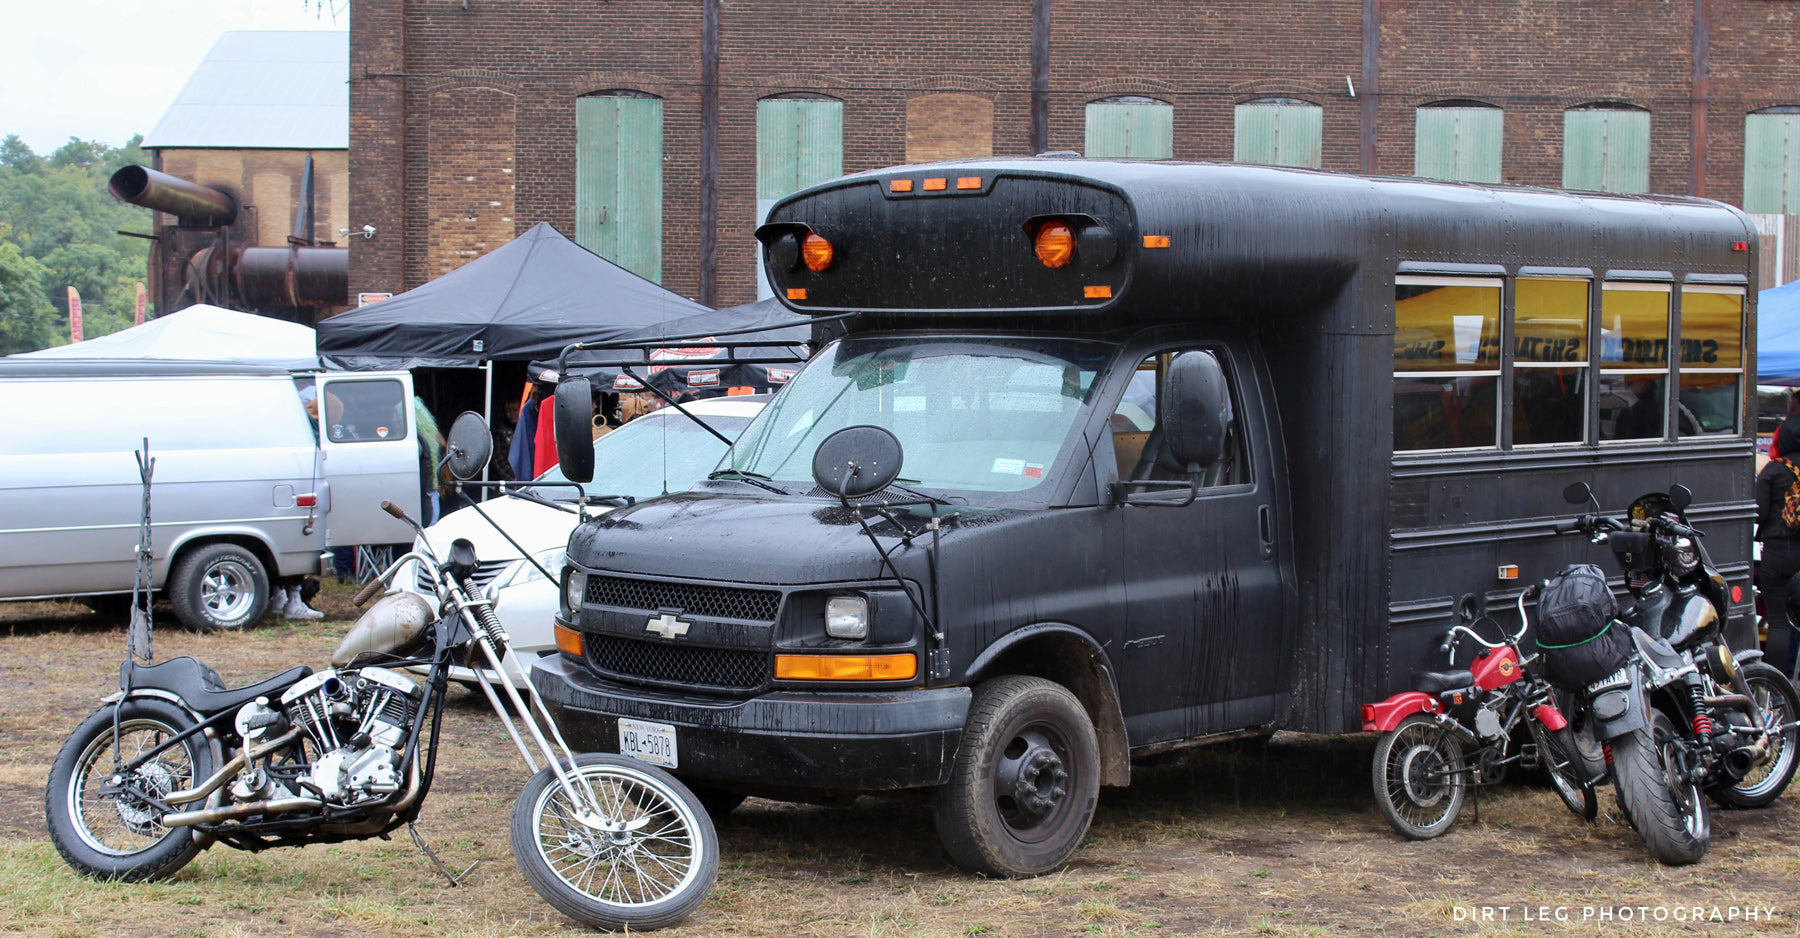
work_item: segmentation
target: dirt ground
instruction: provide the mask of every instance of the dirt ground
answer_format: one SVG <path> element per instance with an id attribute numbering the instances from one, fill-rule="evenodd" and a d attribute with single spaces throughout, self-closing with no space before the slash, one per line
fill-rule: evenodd
<path id="1" fill-rule="evenodd" d="M 706 903 L 673 936 L 842 936 L 1509 935 L 1800 935 L 1800 810 L 1791 794 L 1763 812 L 1714 812 L 1712 850 L 1701 864 L 1680 869 L 1658 866 L 1617 813 L 1610 790 L 1601 792 L 1601 822 L 1582 824 L 1542 787 L 1484 789 L 1453 830 L 1438 840 L 1414 844 L 1396 837 L 1373 808 L 1368 780 L 1374 737 L 1312 737 L 1284 734 L 1266 743 L 1216 746 L 1136 770 L 1132 788 L 1105 791 L 1087 842 L 1066 869 L 1036 879 L 995 882 L 956 871 L 938 847 L 925 804 L 870 798 L 836 809 L 751 800 L 720 827 L 723 855 L 718 882 Z M 452 868 L 476 867 L 452 889 L 407 838 L 250 854 L 215 847 L 169 882 L 150 885 L 98 884 L 73 875 L 49 844 L 43 820 L 44 780 L 63 738 L 115 685 L 125 639 L 116 622 L 67 604 L 0 604 L 0 879 L 6 883 L 0 933 L 63 936 L 166 936 L 557 935 L 583 932 L 545 905 L 520 877 L 511 856 L 506 823 L 527 771 L 479 694 L 452 692 L 438 777 L 422 815 L 419 830 Z M 269 622 L 241 634 L 186 633 L 163 609 L 154 645 L 159 658 L 194 654 L 240 684 L 301 662 L 320 666 L 352 618 L 347 589 L 329 588 L 316 602 L 333 616 L 322 623 Z"/>

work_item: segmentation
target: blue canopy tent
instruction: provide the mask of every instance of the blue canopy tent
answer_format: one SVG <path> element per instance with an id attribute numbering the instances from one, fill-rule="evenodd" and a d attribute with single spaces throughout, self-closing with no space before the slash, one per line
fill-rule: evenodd
<path id="1" fill-rule="evenodd" d="M 1762 385 L 1800 386 L 1800 280 L 1759 292 L 1757 303 L 1757 384 Z"/>

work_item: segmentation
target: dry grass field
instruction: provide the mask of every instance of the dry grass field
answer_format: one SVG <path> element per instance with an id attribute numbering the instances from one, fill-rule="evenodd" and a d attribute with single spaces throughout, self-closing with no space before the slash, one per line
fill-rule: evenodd
<path id="1" fill-rule="evenodd" d="M 1324 738 L 1283 735 L 1267 743 L 1213 747 L 1137 771 L 1132 788 L 1105 791 L 1088 842 L 1066 869 L 1032 880 L 989 881 L 954 870 L 937 845 L 924 804 L 869 798 L 836 809 L 751 800 L 721 828 L 723 856 L 717 887 L 700 910 L 670 935 L 862 938 L 895 936 L 1458 935 L 1794 935 L 1800 932 L 1800 794 L 1760 812 L 1714 812 L 1713 852 L 1697 866 L 1671 870 L 1653 862 L 1603 790 L 1600 823 L 1581 824 L 1544 788 L 1487 789 L 1445 838 L 1420 844 L 1399 840 L 1374 811 L 1367 781 L 1373 737 Z M 450 888 L 407 838 L 251 854 L 215 847 L 170 882 L 152 885 L 98 884 L 71 874 L 48 841 L 43 819 L 44 778 L 65 735 L 114 687 L 125 638 L 117 624 L 73 603 L 0 606 L 0 933 L 57 936 L 523 936 L 585 933 L 546 907 L 520 877 L 511 857 L 506 822 L 526 771 L 479 694 L 453 691 L 438 776 L 418 826 L 453 869 L 479 862 L 461 888 Z M 297 663 L 321 664 L 353 616 L 346 589 L 329 587 L 318 603 L 332 618 L 303 625 L 273 621 L 242 634 L 198 636 L 159 612 L 158 657 L 195 654 L 239 683 Z M 1773 910 L 1773 918 L 1734 920 L 1745 909 Z"/>

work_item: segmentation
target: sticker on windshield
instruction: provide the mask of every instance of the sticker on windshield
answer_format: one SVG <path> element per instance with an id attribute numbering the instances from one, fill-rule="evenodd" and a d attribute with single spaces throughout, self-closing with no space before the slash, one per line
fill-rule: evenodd
<path id="1" fill-rule="evenodd" d="M 995 458 L 989 472 L 996 474 L 1021 475 L 1026 471 L 1026 462 L 1021 459 Z"/>
<path id="2" fill-rule="evenodd" d="M 1027 463 L 1024 467 L 1023 475 L 1027 478 L 1040 479 L 1044 476 L 1044 467 L 1042 464 L 1035 464 Z"/>

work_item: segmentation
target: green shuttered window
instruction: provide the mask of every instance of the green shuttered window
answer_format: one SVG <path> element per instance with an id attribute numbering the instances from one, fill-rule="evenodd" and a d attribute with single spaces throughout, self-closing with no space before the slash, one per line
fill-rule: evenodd
<path id="1" fill-rule="evenodd" d="M 760 201 L 778 199 L 801 189 L 842 175 L 843 138 L 843 105 L 841 101 L 822 99 L 780 98 L 759 100 L 757 120 L 757 151 L 758 161 L 757 196 Z"/>
<path id="2" fill-rule="evenodd" d="M 1800 213 L 1800 107 L 1784 106 L 1746 115 L 1745 125 L 1745 153 L 1743 208 L 1747 213 L 1766 214 Z"/>
<path id="3" fill-rule="evenodd" d="M 1432 105 L 1416 109 L 1415 150 L 1415 175 L 1424 178 L 1493 183 L 1500 182 L 1503 120 L 1503 111 L 1499 108 L 1460 103 L 1452 106 Z"/>
<path id="4" fill-rule="evenodd" d="M 1086 106 L 1085 156 L 1095 159 L 1169 159 L 1172 155 L 1172 125 L 1173 107 L 1166 103 L 1143 97 L 1127 96 L 1092 102 Z"/>
<path id="5" fill-rule="evenodd" d="M 651 281 L 660 282 L 661 270 L 663 144 L 663 100 L 637 94 L 606 94 L 577 98 L 576 242 L 581 246 Z"/>
<path id="6" fill-rule="evenodd" d="M 1567 189 L 1622 193 L 1644 193 L 1649 191 L 1648 175 L 1650 128 L 1650 113 L 1641 109 L 1617 107 L 1581 107 L 1564 111 L 1564 152 L 1562 186 Z"/>
<path id="7" fill-rule="evenodd" d="M 1264 99 L 1237 105 L 1235 111 L 1234 162 L 1319 169 L 1321 163 L 1322 108 L 1294 99 Z"/>

